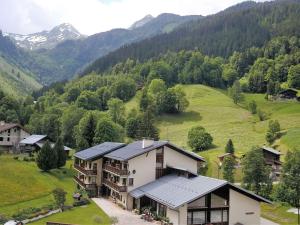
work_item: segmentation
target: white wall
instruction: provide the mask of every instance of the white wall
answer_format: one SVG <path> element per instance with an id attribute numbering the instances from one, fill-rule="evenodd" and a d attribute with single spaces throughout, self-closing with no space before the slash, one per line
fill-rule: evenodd
<path id="1" fill-rule="evenodd" d="M 134 181 L 133 186 L 128 186 L 128 192 L 136 188 L 146 184 L 155 180 L 156 156 L 156 152 L 157 151 L 153 150 L 149 152 L 136 157 L 129 160 L 128 163 L 128 169 L 130 172 L 130 176 L 129 174 L 128 178 L 134 178 Z M 135 170 L 135 174 L 134 175 L 133 170 Z"/>
<path id="2" fill-rule="evenodd" d="M 166 216 L 171 220 L 169 221 L 173 223 L 173 225 L 180 225 L 179 222 L 179 211 L 176 211 L 171 209 L 167 207 L 167 209 Z"/>
<path id="3" fill-rule="evenodd" d="M 239 222 L 240 223 L 244 225 L 260 225 L 260 203 L 231 189 L 230 190 L 230 198 L 229 205 L 230 203 L 229 214 L 229 225 L 234 225 Z"/>
<path id="4" fill-rule="evenodd" d="M 173 167 L 177 167 L 186 169 L 192 172 L 197 173 L 197 161 L 174 150 L 166 146 L 164 148 L 164 167 L 165 169 L 167 165 Z"/>
<path id="5" fill-rule="evenodd" d="M 187 204 L 186 204 L 182 206 L 181 206 L 177 209 L 179 209 L 179 225 L 187 225 Z"/>

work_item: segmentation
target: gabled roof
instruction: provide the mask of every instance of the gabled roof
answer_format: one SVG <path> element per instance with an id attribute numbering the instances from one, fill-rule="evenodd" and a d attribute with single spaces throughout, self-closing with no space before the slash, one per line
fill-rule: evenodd
<path id="1" fill-rule="evenodd" d="M 262 149 L 266 151 L 270 152 L 277 155 L 282 155 L 282 153 L 270 147 L 263 146 Z"/>
<path id="2" fill-rule="evenodd" d="M 140 187 L 135 189 L 129 193 L 132 197 L 137 198 L 144 196 L 146 196 L 171 208 L 175 209 L 184 204 L 192 202 L 218 189 L 227 186 L 258 201 L 264 202 L 271 203 L 270 201 L 241 188 L 238 187 L 231 184 L 226 181 L 203 176 L 199 176 L 192 178 L 188 178 L 180 176 L 174 175 L 169 175 L 160 178 L 152 182 Z"/>
<path id="3" fill-rule="evenodd" d="M 46 138 L 48 136 L 46 135 L 32 135 L 26 138 L 21 141 L 20 140 L 20 144 L 35 144 L 40 141 Z"/>
<path id="4" fill-rule="evenodd" d="M 99 158 L 103 156 L 108 153 L 113 151 L 126 145 L 124 143 L 108 142 L 104 142 L 104 143 L 94 146 L 85 150 L 80 151 L 74 154 L 76 155 L 73 155 L 77 158 L 84 160 L 89 160 Z"/>
<path id="5" fill-rule="evenodd" d="M 1 124 L 0 127 L 0 132 L 2 132 L 15 127 L 18 127 L 26 131 L 27 132 L 28 132 L 24 127 L 19 124 L 15 123 L 3 123 L 5 124 Z"/>
<path id="6" fill-rule="evenodd" d="M 191 152 L 188 152 L 174 145 L 167 141 L 153 141 L 153 144 L 145 148 L 143 148 L 143 141 L 136 141 L 134 142 L 129 144 L 123 147 L 109 153 L 105 155 L 105 157 L 113 159 L 122 161 L 126 161 L 133 158 L 153 150 L 166 145 L 175 150 L 181 153 L 198 161 L 203 161 L 205 160 L 201 157 Z"/>
<path id="7" fill-rule="evenodd" d="M 35 144 L 41 148 L 43 147 L 44 143 L 42 142 L 38 142 Z M 72 149 L 66 146 L 64 146 L 64 151 L 69 151 Z M 52 143 L 51 141 L 50 146 L 53 148 L 55 144 L 56 143 Z"/>

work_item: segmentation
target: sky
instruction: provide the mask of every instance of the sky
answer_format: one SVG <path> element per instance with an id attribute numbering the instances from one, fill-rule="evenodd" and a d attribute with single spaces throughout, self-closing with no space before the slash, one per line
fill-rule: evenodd
<path id="1" fill-rule="evenodd" d="M 162 13 L 173 13 L 181 15 L 207 15 L 215 13 L 233 5 L 245 1 L 243 0 L 0 0 L 0 30 L 11 33 L 26 34 L 48 30 L 62 23 L 71 23 L 80 33 L 88 35 L 109 30 L 115 28 L 127 28 L 136 21 L 149 14 L 156 16 Z M 264 0 L 255 0 L 259 2 Z"/>

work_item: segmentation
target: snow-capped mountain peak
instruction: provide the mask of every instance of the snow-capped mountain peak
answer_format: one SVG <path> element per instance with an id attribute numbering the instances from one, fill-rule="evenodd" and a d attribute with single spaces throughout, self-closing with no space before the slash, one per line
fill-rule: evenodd
<path id="1" fill-rule="evenodd" d="M 36 33 L 26 35 L 9 33 L 4 33 L 4 35 L 8 36 L 20 47 L 32 50 L 35 50 L 41 48 L 45 48 L 50 49 L 54 47 L 59 43 L 65 40 L 72 40 L 82 38 L 85 36 L 81 34 L 70 24 L 68 23 L 64 23 L 55 27 L 49 31 L 44 31 Z"/>

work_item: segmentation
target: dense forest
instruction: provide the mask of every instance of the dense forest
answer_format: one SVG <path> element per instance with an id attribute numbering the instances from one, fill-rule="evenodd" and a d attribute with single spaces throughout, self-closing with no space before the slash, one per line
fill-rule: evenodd
<path id="1" fill-rule="evenodd" d="M 143 62 L 151 58 L 156 57 L 169 51 L 173 51 L 201 49 L 204 54 L 214 56 L 228 57 L 235 51 L 243 51 L 251 47 L 261 47 L 272 38 L 278 36 L 295 36 L 299 35 L 300 22 L 299 21 L 300 5 L 298 0 L 287 0 L 283 1 L 276 1 L 260 3 L 245 2 L 214 15 L 208 16 L 200 20 L 187 23 L 172 32 L 156 36 L 143 41 L 124 46 L 117 50 L 97 60 L 85 69 L 82 74 L 87 74 L 93 71 L 98 72 L 103 72 L 117 63 L 126 61 L 129 58 Z"/>
<path id="2" fill-rule="evenodd" d="M 206 56 L 198 50 L 174 52 L 169 52 L 159 57 L 151 59 L 142 63 L 129 59 L 123 63 L 119 63 L 102 75 L 93 73 L 73 80 L 69 82 L 59 82 L 39 91 L 19 102 L 1 93 L 0 119 L 9 122 L 19 122 L 27 127 L 33 133 L 47 134 L 53 141 L 61 137 L 66 145 L 78 149 L 82 149 L 104 141 L 124 141 L 125 137 L 135 139 L 146 137 L 159 138 L 159 132 L 154 124 L 155 117 L 164 114 L 179 114 L 185 110 L 189 103 L 180 85 L 185 84 L 201 84 L 224 89 L 228 88 L 238 81 L 244 92 L 263 93 L 270 95 L 276 95 L 279 90 L 288 88 L 288 87 L 300 89 L 300 39 L 296 37 L 288 37 L 284 36 L 274 38 L 261 48 L 252 47 L 242 52 L 235 52 L 228 58 Z M 139 107 L 126 113 L 125 103 L 135 96 L 139 90 Z"/>

